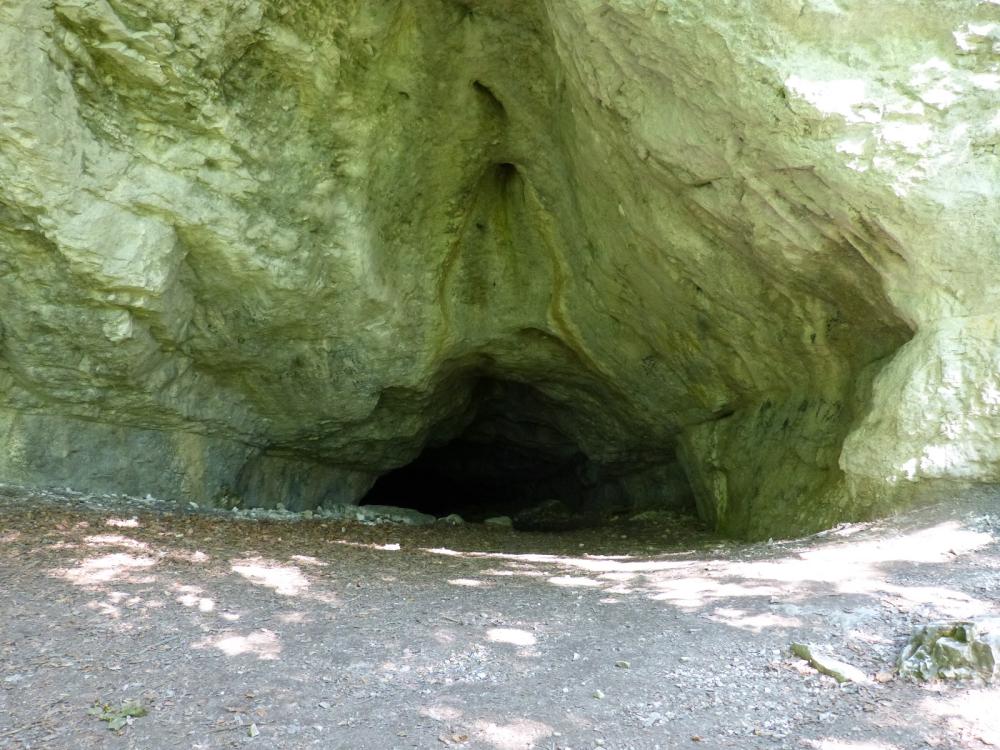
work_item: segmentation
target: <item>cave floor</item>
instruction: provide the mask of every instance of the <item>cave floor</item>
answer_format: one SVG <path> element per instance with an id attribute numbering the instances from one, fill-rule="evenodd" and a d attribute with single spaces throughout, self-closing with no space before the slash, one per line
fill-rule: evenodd
<path id="1" fill-rule="evenodd" d="M 931 619 L 970 617 L 1000 612 L 1000 493 L 986 489 L 885 521 L 845 526 L 804 540 L 748 545 L 718 542 L 692 529 L 614 527 L 562 535 L 525 534 L 480 526 L 415 528 L 316 522 L 252 522 L 198 514 L 163 514 L 122 501 L 31 493 L 0 486 L 0 748 L 330 748 L 386 750 L 393 748 L 817 748 L 823 750 L 906 750 L 912 748 L 976 748 L 1000 745 L 1000 687 L 914 684 L 892 676 L 894 657 L 913 628 Z M 840 686 L 788 653 L 793 640 L 824 645 L 877 680 Z M 109 705 L 108 718 L 128 700 L 148 710 L 116 731 L 88 711 Z"/>

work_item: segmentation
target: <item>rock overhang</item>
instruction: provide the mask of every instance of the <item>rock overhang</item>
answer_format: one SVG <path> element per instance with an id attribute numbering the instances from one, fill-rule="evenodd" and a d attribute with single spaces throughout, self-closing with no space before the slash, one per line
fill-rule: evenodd
<path id="1" fill-rule="evenodd" d="M 889 490 L 907 465 L 916 480 L 926 465 L 926 424 L 902 436 L 892 418 L 894 393 L 932 393 L 934 379 L 912 380 L 923 357 L 956 356 L 933 322 L 982 305 L 994 290 L 982 278 L 943 277 L 937 245 L 952 237 L 987 244 L 997 222 L 976 214 L 995 195 L 996 157 L 957 158 L 989 126 L 978 121 L 957 137 L 958 116 L 918 101 L 932 91 L 968 85 L 967 111 L 992 68 L 987 4 L 948 3 L 931 10 L 891 4 L 899 22 L 891 49 L 878 47 L 863 9 L 840 4 L 739 3 L 723 12 L 707 4 L 403 2 L 366 5 L 347 2 L 209 4 L 89 3 L 64 0 L 47 9 L 19 3 L 6 8 L 5 46 L 26 53 L 6 81 L 12 104 L 3 171 L 3 369 L 8 445 L 42 440 L 60 450 L 8 451 L 3 472 L 11 477 L 213 496 L 238 490 L 260 505 L 297 492 L 293 505 L 360 499 L 376 477 L 464 434 L 482 405 L 481 382 L 510 383 L 512 421 L 540 420 L 601 471 L 638 478 L 628 492 L 651 503 L 670 481 L 650 479 L 680 458 L 703 517 L 724 533 L 757 537 L 811 530 L 884 507 L 851 486 Z M 994 471 L 972 426 L 995 418 L 955 386 L 941 419 L 958 424 L 951 461 L 984 480 Z M 126 470 L 104 453 L 112 434 L 140 457 Z M 974 372 L 994 355 L 990 336 L 981 335 Z M 917 329 L 919 334 L 874 386 L 872 379 Z M 938 209 L 961 174 L 965 193 Z M 991 267 L 962 245 L 969 266 Z"/>

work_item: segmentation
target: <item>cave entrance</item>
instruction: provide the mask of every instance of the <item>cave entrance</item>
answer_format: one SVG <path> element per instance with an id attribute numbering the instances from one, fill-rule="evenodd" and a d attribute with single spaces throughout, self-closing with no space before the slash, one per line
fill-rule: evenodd
<path id="1" fill-rule="evenodd" d="M 408 507 L 441 518 L 456 513 L 468 522 L 481 522 L 491 517 L 508 516 L 519 530 L 555 531 L 597 526 L 622 516 L 655 509 L 694 514 L 694 502 L 686 477 L 668 448 L 659 463 L 609 466 L 592 461 L 569 434 L 564 405 L 554 403 L 532 387 L 520 383 L 486 380 L 477 383 L 473 391 L 471 415 L 460 434 L 436 441 L 433 436 L 421 454 L 410 463 L 383 474 L 359 504 Z"/>
<path id="2" fill-rule="evenodd" d="M 523 521 L 523 512 L 555 500 L 583 524 L 585 508 L 572 501 L 574 496 L 581 497 L 586 493 L 579 476 L 588 461 L 580 452 L 570 456 L 541 453 L 531 446 L 519 445 L 505 439 L 489 442 L 464 436 L 437 447 L 428 448 L 411 463 L 382 475 L 361 503 L 404 506 L 440 517 L 458 513 L 465 521 L 480 522 L 490 517 L 506 516 Z"/>

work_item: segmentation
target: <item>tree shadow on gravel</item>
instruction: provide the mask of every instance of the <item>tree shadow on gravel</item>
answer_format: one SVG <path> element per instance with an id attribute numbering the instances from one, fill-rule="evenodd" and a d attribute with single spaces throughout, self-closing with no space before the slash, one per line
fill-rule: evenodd
<path id="1" fill-rule="evenodd" d="M 136 747 L 232 747 L 254 740 L 260 747 L 423 747 L 508 748 L 603 747 L 669 747 L 694 741 L 704 747 L 908 748 L 931 742 L 941 747 L 979 747 L 995 738 L 996 688 L 975 688 L 952 692 L 892 681 L 840 688 L 787 654 L 791 640 L 824 643 L 871 675 L 892 670 L 892 659 L 912 626 L 933 619 L 996 613 L 1000 562 L 995 528 L 948 517 L 907 527 L 890 523 L 846 526 L 808 539 L 743 546 L 695 535 L 692 548 L 654 548 L 655 529 L 597 541 L 592 534 L 553 536 L 546 552 L 539 536 L 480 529 L 416 529 L 317 523 L 245 522 L 207 516 L 8 503 L 0 506 L 0 568 L 5 594 L 0 606 L 0 747 L 111 747 L 115 735 L 85 714 L 93 704 L 134 698 L 152 710 L 122 730 Z"/>

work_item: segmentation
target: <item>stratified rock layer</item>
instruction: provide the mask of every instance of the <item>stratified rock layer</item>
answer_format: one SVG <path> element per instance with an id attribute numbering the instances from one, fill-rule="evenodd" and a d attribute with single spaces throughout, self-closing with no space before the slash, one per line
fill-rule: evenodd
<path id="1" fill-rule="evenodd" d="M 1000 276 L 1000 115 L 1000 6 L 992 0 L 753 0 L 389 0 L 373 3 L 356 0 L 14 0 L 0 6 L 0 375 L 0 479 L 216 501 L 238 495 L 248 504 L 297 508 L 359 500 L 379 475 L 455 438 L 533 452 L 588 505 L 648 507 L 679 503 L 678 459 L 703 517 L 724 533 L 754 537 L 794 533 L 882 510 L 923 479 L 999 479 L 1000 347 L 996 313 Z M 509 482 L 520 458 L 482 470 Z"/>

